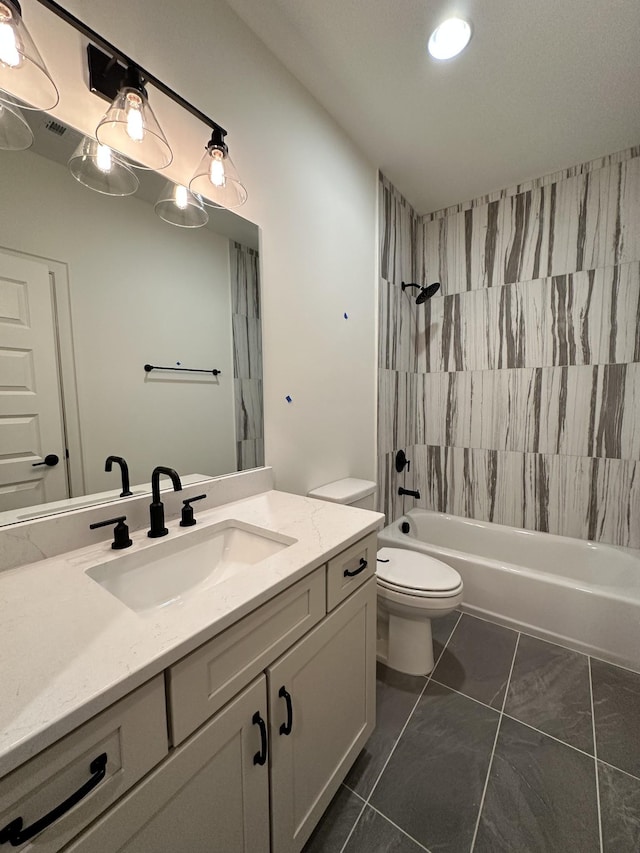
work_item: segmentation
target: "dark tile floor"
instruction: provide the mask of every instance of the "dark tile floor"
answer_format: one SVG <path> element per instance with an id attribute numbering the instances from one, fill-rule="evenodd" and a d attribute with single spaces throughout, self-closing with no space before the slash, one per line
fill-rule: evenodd
<path id="1" fill-rule="evenodd" d="M 302 853 L 408 853 L 425 850 L 435 853 L 640 853 L 640 675 L 466 614 L 455 613 L 433 623 L 436 666 L 430 677 L 410 677 L 378 666 L 377 727 Z"/>

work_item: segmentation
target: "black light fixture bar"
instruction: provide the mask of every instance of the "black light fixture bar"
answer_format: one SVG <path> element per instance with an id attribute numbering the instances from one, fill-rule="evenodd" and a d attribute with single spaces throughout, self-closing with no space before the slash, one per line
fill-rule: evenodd
<path id="1" fill-rule="evenodd" d="M 112 66 L 121 79 L 122 67 L 116 68 L 118 62 L 127 69 L 131 66 L 137 68 L 146 82 L 152 84 L 154 88 L 161 92 L 209 127 L 225 136 L 227 132 L 216 122 L 177 93 L 89 27 L 53 0 L 36 0 L 42 5 L 70 25 L 109 55 L 108 60 L 114 59 L 117 61 Z M 101 94 L 99 90 L 91 90 Z"/>

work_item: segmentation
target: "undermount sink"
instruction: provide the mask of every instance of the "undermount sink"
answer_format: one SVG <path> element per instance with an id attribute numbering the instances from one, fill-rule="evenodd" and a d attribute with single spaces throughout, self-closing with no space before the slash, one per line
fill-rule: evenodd
<path id="1" fill-rule="evenodd" d="M 90 568 L 85 573 L 130 608 L 138 612 L 151 609 L 165 607 L 198 593 L 231 578 L 250 566 L 258 564 L 297 541 L 290 537 L 236 520 L 228 520 L 211 526 L 201 527 L 182 536 L 165 540 L 138 552 L 127 554 Z"/>

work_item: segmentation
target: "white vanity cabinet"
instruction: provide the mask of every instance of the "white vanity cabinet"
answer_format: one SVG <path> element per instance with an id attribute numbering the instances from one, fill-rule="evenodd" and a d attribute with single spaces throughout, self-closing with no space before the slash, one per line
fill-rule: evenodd
<path id="1" fill-rule="evenodd" d="M 40 799 L 24 811 L 28 819 L 81 779 L 97 747 L 109 740 L 111 776 L 83 801 L 22 849 L 35 853 L 236 853 L 299 853 L 374 727 L 376 627 L 375 538 L 372 533 L 293 584 L 156 677 L 0 782 L 0 795 L 5 794 L 7 819 L 19 814 L 31 787 Z M 137 696 L 134 739 L 111 734 L 120 724 L 115 709 L 127 709 Z M 55 779 L 56 769 L 68 766 L 72 757 L 79 765 L 70 778 Z M 8 786 L 14 778 L 22 782 L 17 799 Z M 127 765 L 140 753 L 141 757 L 131 770 Z M 93 734 L 89 742 L 80 737 L 82 731 Z M 41 764 L 49 753 L 56 761 Z M 125 744 L 120 753 L 114 747 L 121 741 Z M 72 756 L 64 743 L 75 745 Z M 42 765 L 47 772 L 32 775 Z M 154 699 L 148 708 L 139 702 Z M 44 805 L 42 792 L 50 787 Z"/>
<path id="2" fill-rule="evenodd" d="M 375 721 L 376 580 L 368 580 L 302 640 L 268 669 L 271 779 L 272 853 L 296 853 L 302 848 L 373 729 Z"/>
<path id="3" fill-rule="evenodd" d="M 169 758 L 92 827 L 66 849 L 66 853 L 172 853 L 269 853 L 269 788 L 266 729 L 267 711 L 265 676 L 261 676 L 208 722 L 182 746 L 172 752 Z"/>

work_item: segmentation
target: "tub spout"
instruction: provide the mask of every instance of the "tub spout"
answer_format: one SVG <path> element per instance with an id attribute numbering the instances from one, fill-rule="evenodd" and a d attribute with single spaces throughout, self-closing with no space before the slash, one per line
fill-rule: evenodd
<path id="1" fill-rule="evenodd" d="M 416 499 L 416 500 L 420 500 L 421 496 L 419 490 L 408 490 L 400 486 L 398 490 L 398 495 L 402 496 L 407 495 L 405 496 L 410 496 Z"/>

